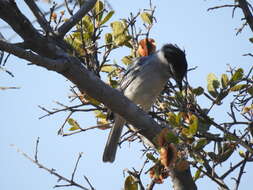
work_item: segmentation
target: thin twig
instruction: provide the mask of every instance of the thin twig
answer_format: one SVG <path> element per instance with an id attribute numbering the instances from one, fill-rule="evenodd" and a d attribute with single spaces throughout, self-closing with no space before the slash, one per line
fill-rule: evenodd
<path id="1" fill-rule="evenodd" d="M 15 148 L 17 152 L 21 153 L 21 155 L 22 155 L 33 163 L 39 167 L 37 168 L 40 168 L 55 176 L 61 180 L 65 181 L 70 184 L 64 185 L 61 186 L 75 186 L 84 190 L 89 190 L 89 189 L 79 184 L 72 180 L 67 178 L 60 174 L 56 172 L 56 170 L 52 168 L 53 169 L 50 169 L 46 167 L 39 162 L 32 158 L 24 152 L 22 151 L 14 145 L 12 144 L 11 146 Z M 57 185 L 54 187 L 59 187 L 62 185 Z M 38 161 L 38 158 L 37 159 Z"/>

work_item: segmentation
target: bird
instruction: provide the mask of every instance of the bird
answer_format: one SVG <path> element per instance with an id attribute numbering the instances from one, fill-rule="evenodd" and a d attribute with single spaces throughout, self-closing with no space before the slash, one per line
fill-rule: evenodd
<path id="1" fill-rule="evenodd" d="M 183 79 L 186 75 L 187 71 L 187 62 L 185 52 L 176 45 L 168 43 L 168 44 L 163 45 L 161 49 L 147 56 L 141 57 L 136 60 L 127 70 L 123 76 L 120 82 L 118 89 L 121 92 L 130 100 L 141 107 L 144 111 L 148 112 L 158 96 L 163 90 L 169 79 L 172 78 L 175 80 L 180 90 L 182 90 L 182 83 Z M 116 113 L 114 116 L 114 123 L 110 131 L 103 155 L 103 162 L 114 162 L 118 145 L 124 124 L 126 123 L 125 119 Z"/>

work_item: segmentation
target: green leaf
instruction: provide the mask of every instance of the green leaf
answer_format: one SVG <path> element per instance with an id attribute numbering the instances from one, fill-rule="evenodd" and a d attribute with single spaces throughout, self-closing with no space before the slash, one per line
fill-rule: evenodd
<path id="1" fill-rule="evenodd" d="M 140 13 L 142 14 L 140 15 L 144 23 L 146 23 L 150 25 L 153 23 L 153 19 L 151 15 L 149 13 L 145 12 L 142 12 L 144 13 Z"/>
<path id="2" fill-rule="evenodd" d="M 230 87 L 230 91 L 239 91 L 248 87 L 248 85 L 246 84 L 239 84 L 237 85 L 236 85 L 231 88 Z"/>
<path id="3" fill-rule="evenodd" d="M 125 65 L 129 65 L 133 63 L 133 57 L 131 56 L 124 56 L 121 60 Z"/>
<path id="4" fill-rule="evenodd" d="M 227 74 L 222 74 L 221 79 L 221 83 L 223 88 L 226 88 L 228 86 L 229 80 Z"/>
<path id="5" fill-rule="evenodd" d="M 78 123 L 77 124 L 77 120 L 76 122 L 73 118 L 69 118 L 68 120 L 68 124 L 72 127 L 68 130 L 71 131 L 72 131 L 80 129 L 80 127 Z"/>
<path id="6" fill-rule="evenodd" d="M 138 190 L 138 186 L 137 182 L 135 182 L 134 178 L 131 176 L 129 176 L 125 179 L 124 190 Z"/>
<path id="7" fill-rule="evenodd" d="M 195 95 L 198 96 L 203 94 L 204 93 L 204 89 L 202 87 L 198 87 L 192 90 Z"/>
<path id="8" fill-rule="evenodd" d="M 204 167 L 202 166 L 200 166 L 198 170 L 196 172 L 193 178 L 194 182 L 195 181 L 200 178 L 202 168 Z"/>
<path id="9" fill-rule="evenodd" d="M 155 163 L 159 160 L 158 159 L 154 157 L 155 156 L 151 153 L 147 153 L 146 156 L 147 158 Z"/>
<path id="10" fill-rule="evenodd" d="M 192 136 L 196 134 L 198 129 L 198 118 L 194 115 L 191 116 L 191 121 L 192 121 L 190 125 L 189 126 L 189 132 Z"/>
<path id="11" fill-rule="evenodd" d="M 243 150 L 239 150 L 239 155 L 243 158 L 247 157 L 246 156 L 244 151 Z"/>
<path id="12" fill-rule="evenodd" d="M 253 96 L 253 87 L 252 87 L 248 89 L 247 88 L 247 92 L 251 95 Z"/>
<path id="13" fill-rule="evenodd" d="M 94 112 L 96 117 L 98 118 L 105 119 L 107 118 L 107 115 L 103 113 L 103 112 L 99 110 L 95 110 Z"/>
<path id="14" fill-rule="evenodd" d="M 117 80 L 113 80 L 111 76 L 109 78 L 109 83 L 112 88 L 117 88 L 118 86 L 118 81 Z"/>
<path id="15" fill-rule="evenodd" d="M 94 26 L 90 17 L 90 16 L 87 15 L 83 17 L 82 22 L 84 26 L 84 31 L 88 32 L 89 34 L 93 33 L 94 29 Z"/>
<path id="16" fill-rule="evenodd" d="M 103 19 L 100 23 L 100 25 L 102 25 L 106 23 L 106 22 L 110 20 L 110 19 L 114 14 L 115 12 L 114 11 L 110 11 Z"/>
<path id="17" fill-rule="evenodd" d="M 96 2 L 94 10 L 96 15 L 96 19 L 98 22 L 101 21 L 103 14 L 104 5 L 102 1 L 100 1 L 100 0 Z"/>
<path id="18" fill-rule="evenodd" d="M 113 38 L 111 33 L 106 33 L 105 36 L 105 43 L 109 49 L 112 48 L 113 42 Z"/>
<path id="19" fill-rule="evenodd" d="M 116 67 L 113 65 L 104 65 L 101 69 L 102 72 L 110 73 L 114 71 L 115 71 Z"/>
<path id="20" fill-rule="evenodd" d="M 216 76 L 214 75 L 216 74 L 211 73 L 209 75 L 208 73 L 207 79 L 207 83 L 208 83 L 207 87 L 208 91 L 213 97 L 217 97 L 218 93 L 216 89 L 219 88 L 220 84 Z"/>
<path id="21" fill-rule="evenodd" d="M 193 148 L 194 151 L 199 151 L 203 149 L 208 143 L 207 139 L 205 138 L 201 138 L 199 139 L 194 143 Z"/>
<path id="22" fill-rule="evenodd" d="M 166 141 L 171 143 L 178 144 L 179 140 L 178 138 L 174 133 L 170 132 L 168 133 L 167 133 L 166 137 Z"/>
<path id="23" fill-rule="evenodd" d="M 240 68 L 237 70 L 236 71 L 233 75 L 231 79 L 232 82 L 234 82 L 242 79 L 244 74 L 244 72 L 242 68 Z"/>
<path id="24" fill-rule="evenodd" d="M 131 38 L 132 37 L 127 35 L 127 31 L 126 27 L 125 27 L 123 22 L 119 21 L 116 21 L 112 23 L 111 22 L 111 26 L 113 31 L 112 36 L 113 34 L 114 41 L 116 45 L 121 46 L 125 44 L 123 43 L 125 43 L 131 39 Z"/>
<path id="25" fill-rule="evenodd" d="M 172 127 L 174 127 L 178 126 L 177 117 L 175 113 L 171 112 L 170 112 L 168 113 L 167 114 L 169 123 L 172 125 L 174 126 Z"/>

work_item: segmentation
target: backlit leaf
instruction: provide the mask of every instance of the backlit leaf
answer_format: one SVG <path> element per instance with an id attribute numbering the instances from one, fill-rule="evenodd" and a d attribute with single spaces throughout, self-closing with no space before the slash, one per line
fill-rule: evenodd
<path id="1" fill-rule="evenodd" d="M 129 176 L 125 179 L 124 190 L 138 190 L 138 184 L 137 184 L 132 176 Z"/>
<path id="2" fill-rule="evenodd" d="M 103 19 L 100 23 L 100 25 L 102 25 L 106 23 L 106 22 L 110 20 L 110 19 L 114 14 L 115 12 L 114 11 L 110 11 Z"/>
<path id="3" fill-rule="evenodd" d="M 99 0 L 99 1 L 96 2 L 94 9 L 96 15 L 96 19 L 98 22 L 102 19 L 104 6 L 103 2 Z"/>
<path id="4" fill-rule="evenodd" d="M 121 60 L 125 65 L 129 65 L 133 63 L 133 57 L 131 56 L 124 56 Z"/>
<path id="5" fill-rule="evenodd" d="M 72 131 L 80 129 L 80 127 L 78 123 L 77 124 L 77 120 L 76 122 L 73 118 L 69 118 L 68 120 L 68 124 L 72 127 L 68 130 L 71 131 Z"/>
<path id="6" fill-rule="evenodd" d="M 196 88 L 192 90 L 195 95 L 198 96 L 203 94 L 204 93 L 204 89 L 201 87 L 197 87 L 199 88 Z"/>
<path id="7" fill-rule="evenodd" d="M 193 178 L 194 182 L 195 181 L 200 178 L 202 168 L 204 167 L 202 166 L 200 166 L 198 170 L 196 172 Z"/>
<path id="8" fill-rule="evenodd" d="M 248 85 L 246 84 L 239 84 L 237 85 L 236 85 L 231 88 L 230 87 L 230 91 L 239 91 L 248 87 Z"/>
<path id="9" fill-rule="evenodd" d="M 149 13 L 145 12 L 142 12 L 144 13 L 140 13 L 142 14 L 140 15 L 144 23 L 150 24 L 149 25 L 153 23 L 153 19 L 151 15 Z"/>
<path id="10" fill-rule="evenodd" d="M 114 65 L 104 65 L 101 69 L 102 72 L 110 73 L 114 71 L 116 68 Z"/>
<path id="11" fill-rule="evenodd" d="M 198 118 L 194 115 L 192 115 L 191 118 L 191 124 L 189 126 L 189 131 L 192 136 L 196 134 L 198 129 Z"/>
<path id="12" fill-rule="evenodd" d="M 211 73 L 209 75 L 208 73 L 207 79 L 207 83 L 208 83 L 207 87 L 208 91 L 213 97 L 217 97 L 218 93 L 216 89 L 219 88 L 220 83 L 219 82 L 216 76 L 214 75 L 216 74 Z"/>
<path id="13" fill-rule="evenodd" d="M 229 80 L 227 74 L 222 74 L 221 79 L 221 83 L 223 88 L 226 88 L 228 86 Z"/>
<path id="14" fill-rule="evenodd" d="M 242 68 L 240 68 L 237 70 L 236 71 L 233 75 L 231 79 L 232 82 L 234 82 L 242 79 L 244 74 L 244 72 Z"/>

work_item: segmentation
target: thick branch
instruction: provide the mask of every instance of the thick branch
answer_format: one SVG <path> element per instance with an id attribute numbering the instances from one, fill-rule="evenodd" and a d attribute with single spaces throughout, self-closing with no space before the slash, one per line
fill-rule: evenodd
<path id="1" fill-rule="evenodd" d="M 249 8 L 249 3 L 245 0 L 238 0 L 238 2 L 240 7 L 243 11 L 245 18 L 247 21 L 247 22 L 249 25 L 253 33 L 253 16 Z"/>
<path id="2" fill-rule="evenodd" d="M 43 13 L 41 11 L 36 4 L 34 0 L 25 0 L 26 4 L 28 5 L 30 9 L 33 13 L 35 17 L 36 17 L 38 22 L 42 28 L 43 28 L 45 32 L 51 32 L 53 31 L 49 24 L 45 18 Z"/>
<path id="3" fill-rule="evenodd" d="M 0 39 L 0 50 L 5 51 L 14 55 L 18 57 L 29 61 L 39 66 L 41 66 L 48 69 L 48 70 L 52 70 L 58 72 L 62 72 L 65 70 L 67 70 L 68 64 L 62 59 L 55 60 L 42 56 L 32 53 L 34 52 L 28 51 L 15 45 L 9 43 L 2 39 Z"/>
<path id="4" fill-rule="evenodd" d="M 58 32 L 59 37 L 63 38 L 67 32 L 69 32 L 71 28 L 73 28 L 87 13 L 92 9 L 95 4 L 97 0 L 87 0 L 75 14 L 66 22 L 61 26 L 59 27 Z"/>

